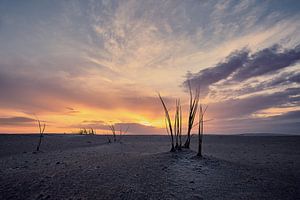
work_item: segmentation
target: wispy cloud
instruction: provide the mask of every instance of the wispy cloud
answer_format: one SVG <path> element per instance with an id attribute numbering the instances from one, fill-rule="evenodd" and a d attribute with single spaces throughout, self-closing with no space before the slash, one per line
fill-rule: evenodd
<path id="1" fill-rule="evenodd" d="M 0 1 L 0 93 L 5 95 L 0 95 L 0 114 L 4 116 L 15 116 L 26 113 L 37 113 L 52 121 L 61 121 L 58 126 L 66 126 L 86 120 L 90 121 L 105 118 L 113 123 L 126 122 L 141 124 L 141 121 L 149 121 L 158 126 L 160 120 L 160 106 L 155 96 L 157 90 L 170 97 L 170 103 L 177 96 L 186 95 L 180 86 L 185 80 L 184 74 L 189 71 L 192 79 L 201 83 L 203 93 L 208 94 L 209 101 L 216 103 L 230 99 L 228 95 L 234 93 L 233 102 L 252 97 L 264 89 L 271 94 L 285 91 L 289 88 L 297 88 L 299 83 L 296 69 L 285 70 L 296 64 L 299 56 L 300 28 L 299 2 L 291 0 L 284 3 L 280 1 L 239 1 L 233 0 L 221 2 L 192 0 L 188 1 L 173 0 L 157 1 L 142 1 L 138 0 L 122 1 L 78 1 L 44 1 L 37 3 L 33 1 L 20 2 L 10 1 Z"/>

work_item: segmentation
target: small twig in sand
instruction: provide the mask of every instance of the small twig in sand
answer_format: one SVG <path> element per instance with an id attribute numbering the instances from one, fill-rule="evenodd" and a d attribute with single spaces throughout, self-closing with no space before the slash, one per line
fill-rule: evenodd
<path id="1" fill-rule="evenodd" d="M 109 136 L 107 134 L 108 143 L 111 143 L 111 140 Z"/>
<path id="2" fill-rule="evenodd" d="M 39 151 L 42 140 L 42 136 L 43 137 L 46 126 L 46 124 L 45 122 L 42 126 L 40 121 L 41 120 L 37 119 L 39 130 L 39 141 L 37 146 L 36 151 Z"/>
<path id="3" fill-rule="evenodd" d="M 111 129 L 113 135 L 113 139 L 115 143 L 117 140 L 116 135 L 115 126 L 113 125 L 109 125 L 110 130 Z"/>
<path id="4" fill-rule="evenodd" d="M 122 137 L 128 132 L 129 128 L 129 126 L 126 126 L 128 127 L 124 130 L 126 131 L 122 131 L 122 127 L 120 128 L 119 135 L 119 142 L 121 142 Z"/>

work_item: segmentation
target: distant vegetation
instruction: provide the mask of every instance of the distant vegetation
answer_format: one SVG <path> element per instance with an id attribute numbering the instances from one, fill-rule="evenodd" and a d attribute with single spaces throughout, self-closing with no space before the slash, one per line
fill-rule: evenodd
<path id="1" fill-rule="evenodd" d="M 81 135 L 95 135 L 96 133 L 96 131 L 92 128 L 89 129 L 83 128 L 79 130 L 78 134 Z"/>
<path id="2" fill-rule="evenodd" d="M 107 135 L 107 137 L 108 143 L 117 142 L 117 141 L 121 142 L 122 137 L 128 132 L 129 127 L 128 127 L 124 130 L 121 128 L 117 131 L 115 127 L 115 125 L 108 125 L 109 129 L 111 130 L 112 134 L 110 137 L 110 135 Z M 95 130 L 92 128 L 88 129 L 84 128 L 82 128 L 75 134 L 84 135 L 96 135 L 96 130 Z M 112 136 L 112 140 L 111 137 Z"/>
<path id="3" fill-rule="evenodd" d="M 115 126 L 116 125 L 109 125 L 109 127 L 112 133 L 114 143 L 115 142 L 117 142 L 117 132 Z M 120 143 L 122 138 L 128 131 L 129 127 L 126 128 L 126 130 L 122 130 L 122 126 L 119 131 L 119 141 Z M 111 143 L 111 140 L 109 136 L 107 136 L 108 138 L 108 142 Z"/>

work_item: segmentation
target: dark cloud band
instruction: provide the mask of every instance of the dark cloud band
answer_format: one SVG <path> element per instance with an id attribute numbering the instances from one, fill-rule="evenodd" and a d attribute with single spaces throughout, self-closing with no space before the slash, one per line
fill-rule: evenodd
<path id="1" fill-rule="evenodd" d="M 248 49 L 243 49 L 239 51 L 234 52 L 225 59 L 225 61 L 218 63 L 215 67 L 211 67 L 194 74 L 189 73 L 186 79 L 182 85 L 187 86 L 187 82 L 190 81 L 193 87 L 201 87 L 202 93 L 207 94 L 209 89 L 209 86 L 222 80 L 229 79 L 232 81 L 243 81 L 254 77 L 261 76 L 267 74 L 276 72 L 281 69 L 291 66 L 298 62 L 300 59 L 300 45 L 298 45 L 294 48 L 290 49 L 284 49 L 278 45 L 273 45 L 272 47 L 264 49 L 258 52 L 251 54 Z M 299 77 L 293 77 L 290 81 L 299 81 Z"/>

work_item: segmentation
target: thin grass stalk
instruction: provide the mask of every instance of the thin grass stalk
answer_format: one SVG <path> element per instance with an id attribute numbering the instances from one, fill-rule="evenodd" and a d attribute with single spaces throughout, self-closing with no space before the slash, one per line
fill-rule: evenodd
<path id="1" fill-rule="evenodd" d="M 199 115 L 198 136 L 198 151 L 197 156 L 202 157 L 202 146 L 203 140 L 204 124 L 204 114 L 205 112 L 207 107 L 206 106 L 204 113 L 202 107 L 202 106 L 200 103 L 199 111 Z"/>
<path id="2" fill-rule="evenodd" d="M 178 150 L 181 150 L 182 146 L 182 113 L 181 106 L 179 103 L 179 130 L 178 134 L 179 138 L 179 145 Z"/>
<path id="3" fill-rule="evenodd" d="M 177 119 L 176 117 L 177 123 L 177 134 L 176 132 L 177 138 L 176 144 L 177 146 L 177 150 L 179 147 L 179 139 L 180 125 L 180 110 L 179 109 L 180 105 L 180 101 L 178 98 L 178 102 L 176 110 L 177 114 Z"/>
<path id="4" fill-rule="evenodd" d="M 114 125 L 111 125 L 109 126 L 112 132 L 113 136 L 113 139 L 115 143 L 117 141 L 116 137 L 116 133 Z"/>
<path id="5" fill-rule="evenodd" d="M 171 150 L 169 151 L 173 152 L 175 151 L 174 142 L 174 138 L 172 124 L 170 117 L 169 112 L 165 104 L 165 103 L 160 94 L 158 94 L 160 100 L 163 106 L 165 113 L 166 120 L 167 124 L 167 131 L 169 131 L 171 139 Z"/>
<path id="6" fill-rule="evenodd" d="M 181 124 L 180 126 L 180 99 L 178 99 L 178 103 L 177 107 L 176 111 L 177 109 L 177 148 L 179 148 L 179 142 L 180 128 Z"/>
<path id="7" fill-rule="evenodd" d="M 42 126 L 40 121 L 41 120 L 37 119 L 39 130 L 39 141 L 37 146 L 36 151 L 39 151 L 42 140 L 43 135 L 45 130 L 46 125 L 45 122 Z"/>
<path id="8" fill-rule="evenodd" d="M 166 116 L 165 118 L 165 126 L 167 133 L 168 136 L 170 136 L 168 123 L 167 120 Z M 171 139 L 171 137 L 169 138 Z M 171 141 L 172 140 L 170 140 L 170 141 Z"/>
<path id="9" fill-rule="evenodd" d="M 201 115 L 205 115 L 206 111 L 207 111 L 208 105 L 207 105 L 203 111 L 203 114 Z M 204 120 L 203 118 L 203 122 L 208 122 L 214 120 L 212 119 Z M 193 125 L 193 128 L 199 125 L 199 122 L 197 122 L 197 123 Z M 203 107 L 202 108 L 203 110 Z"/>
<path id="10" fill-rule="evenodd" d="M 119 135 L 120 134 L 119 142 L 121 142 L 122 137 L 128 132 L 129 128 L 129 127 L 128 125 L 125 131 L 124 130 L 123 132 L 121 127 L 120 129 Z"/>
<path id="11" fill-rule="evenodd" d="M 177 135 L 177 119 L 176 121 L 177 115 L 177 110 L 175 106 L 175 112 L 174 121 L 174 125 L 173 129 L 175 140 L 175 150 L 177 147 L 176 148 Z M 177 98 L 176 101 L 175 105 L 177 106 Z"/>
<path id="12" fill-rule="evenodd" d="M 180 101 L 176 100 L 176 110 L 175 114 L 174 127 L 175 141 L 176 145 L 175 143 L 175 149 L 179 148 L 178 147 L 178 142 L 179 126 L 179 108 L 178 106 L 179 102 Z"/>
<path id="13" fill-rule="evenodd" d="M 111 142 L 111 140 L 109 132 L 106 132 L 106 135 L 108 142 L 109 145 Z M 110 126 L 109 127 L 110 129 Z"/>
<path id="14" fill-rule="evenodd" d="M 109 136 L 107 134 L 108 143 L 111 143 L 111 140 Z"/>

